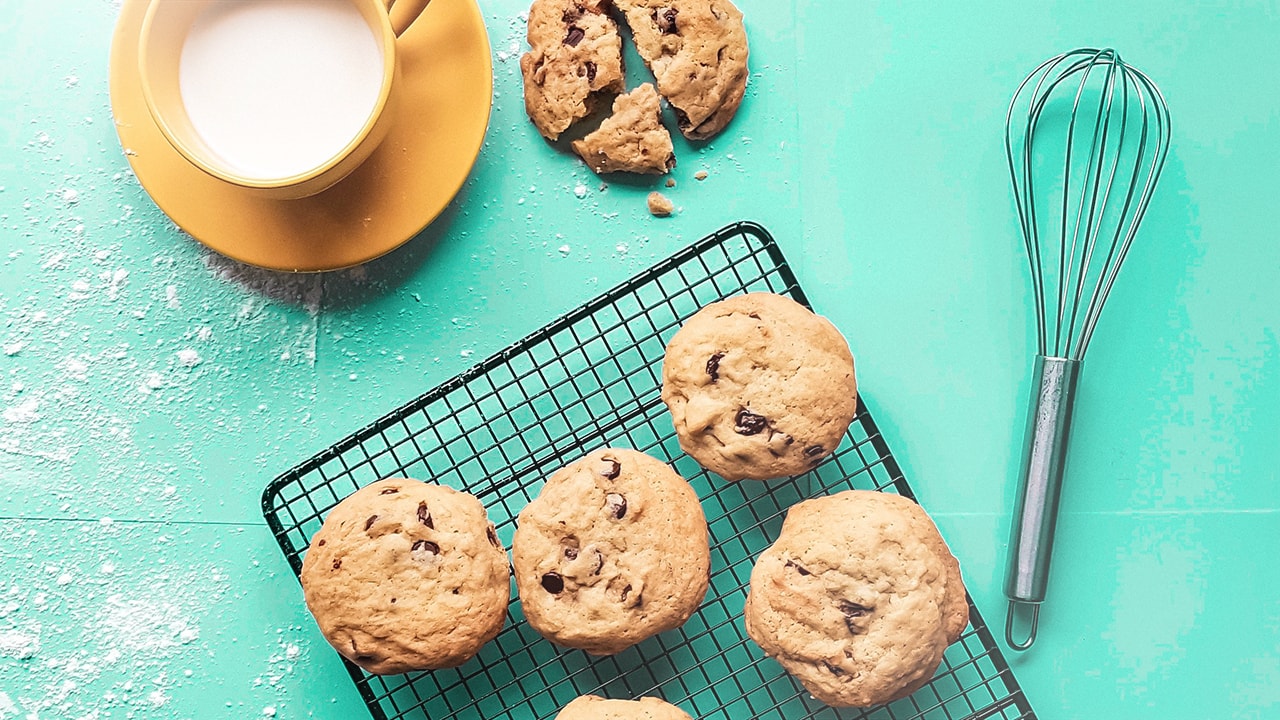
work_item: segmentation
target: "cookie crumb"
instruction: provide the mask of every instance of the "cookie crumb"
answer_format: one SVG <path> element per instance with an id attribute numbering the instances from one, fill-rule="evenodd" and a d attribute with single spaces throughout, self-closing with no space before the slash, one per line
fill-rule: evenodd
<path id="1" fill-rule="evenodd" d="M 694 175 L 695 179 L 701 181 L 706 179 L 710 174 L 705 170 L 698 170 Z"/>
<path id="2" fill-rule="evenodd" d="M 654 191 L 648 195 L 647 202 L 650 213 L 656 217 L 666 217 L 672 214 L 674 207 L 673 203 L 660 192 Z"/>
<path id="3" fill-rule="evenodd" d="M 667 188 L 672 188 L 676 186 L 676 182 L 674 178 L 668 178 L 665 184 Z"/>

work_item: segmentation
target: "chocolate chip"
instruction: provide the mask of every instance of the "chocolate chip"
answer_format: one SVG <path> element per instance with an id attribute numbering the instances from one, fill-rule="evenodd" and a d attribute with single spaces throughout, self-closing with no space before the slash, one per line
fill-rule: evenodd
<path id="1" fill-rule="evenodd" d="M 692 122 L 686 113 L 682 110 L 678 108 L 673 108 L 679 128 L 683 130 L 687 130 L 692 126 Z"/>
<path id="2" fill-rule="evenodd" d="M 632 585 L 628 584 L 622 589 L 621 594 L 621 601 L 624 602 L 626 601 L 628 596 L 632 589 Z"/>
<path id="3" fill-rule="evenodd" d="M 806 456 L 811 457 L 819 456 L 825 453 L 825 448 L 820 445 L 814 445 L 805 449 L 804 453 Z"/>
<path id="4" fill-rule="evenodd" d="M 579 555 L 579 550 L 574 547 L 564 547 L 564 555 L 566 559 L 571 561 L 576 559 Z"/>
<path id="5" fill-rule="evenodd" d="M 785 562 L 785 567 L 794 568 L 800 575 L 804 576 L 808 576 L 812 574 L 812 573 L 802 566 L 790 560 Z"/>
<path id="6" fill-rule="evenodd" d="M 386 495 L 391 494 L 398 493 L 398 488 L 394 487 L 390 487 L 381 491 L 379 495 Z"/>
<path id="7" fill-rule="evenodd" d="M 420 522 L 429 528 L 434 529 L 434 525 L 428 508 L 425 502 L 420 502 L 417 511 L 417 516 Z"/>
<path id="8" fill-rule="evenodd" d="M 614 493 L 609 493 L 606 497 L 606 501 L 605 508 L 610 515 L 616 519 L 621 519 L 625 516 L 627 509 L 627 503 L 625 497 L 620 494 Z"/>
<path id="9" fill-rule="evenodd" d="M 767 426 L 768 422 L 766 418 L 760 415 L 756 414 L 744 409 L 739 411 L 736 417 L 734 430 L 739 434 L 748 436 L 757 434 L 763 431 Z"/>
<path id="10" fill-rule="evenodd" d="M 602 571 L 604 563 L 604 559 L 602 553 L 596 549 L 595 553 L 596 557 L 596 564 L 591 574 L 594 576 L 598 576 Z"/>
<path id="11" fill-rule="evenodd" d="M 415 552 L 425 552 L 433 555 L 437 555 L 441 552 L 437 543 L 425 540 L 417 540 L 411 545 L 411 550 Z"/>
<path id="12" fill-rule="evenodd" d="M 341 567 L 342 561 L 341 559 L 335 559 L 331 567 L 335 570 L 339 569 Z"/>
<path id="13" fill-rule="evenodd" d="M 870 613 L 872 609 L 850 601 L 844 600 L 840 600 L 838 606 L 842 613 L 851 618 L 864 617 Z"/>
<path id="14" fill-rule="evenodd" d="M 390 601 L 391 604 L 395 604 L 397 601 L 397 599 L 395 598 L 391 598 Z"/>
<path id="15" fill-rule="evenodd" d="M 872 609 L 846 600 L 842 600 L 838 602 L 838 607 L 845 616 L 845 623 L 849 631 L 853 634 L 859 634 L 863 632 L 854 621 L 857 619 L 866 617 L 871 613 Z"/>
<path id="16" fill-rule="evenodd" d="M 562 576 L 554 572 L 550 572 L 543 575 L 541 579 L 541 585 L 548 593 L 557 594 L 563 592 L 564 588 L 564 582 Z"/>
<path id="17" fill-rule="evenodd" d="M 600 475 L 607 479 L 616 479 L 620 474 L 621 467 L 618 461 L 610 457 L 603 457 L 598 466 L 598 471 Z"/>
<path id="18" fill-rule="evenodd" d="M 317 541 L 317 546 L 323 546 L 326 544 L 326 540 L 322 539 L 321 539 Z"/>
<path id="19" fill-rule="evenodd" d="M 375 522 L 379 516 L 373 515 L 366 519 L 364 530 L 368 531 Z"/>
<path id="20" fill-rule="evenodd" d="M 716 353 L 709 358 L 706 365 L 706 371 L 713 383 L 718 381 L 719 377 L 718 371 L 719 369 L 719 364 L 724 355 L 723 353 Z M 672 156 L 672 163 L 674 160 L 674 156 Z"/>
<path id="21" fill-rule="evenodd" d="M 497 537 L 495 528 L 491 525 L 487 527 L 486 533 L 489 541 L 495 548 L 501 548 L 501 545 Z"/>
<path id="22" fill-rule="evenodd" d="M 576 25 L 571 25 L 568 29 L 567 35 L 563 42 L 564 44 L 575 48 L 585 37 L 585 31 Z"/>
<path id="23" fill-rule="evenodd" d="M 597 67 L 595 63 L 590 61 L 585 61 L 586 76 L 589 82 L 594 82 L 597 71 Z"/>
<path id="24" fill-rule="evenodd" d="M 655 23 L 663 34 L 673 34 L 677 32 L 676 19 L 678 12 L 677 8 L 672 7 L 664 9 L 655 9 L 653 12 L 653 18 Z"/>
<path id="25" fill-rule="evenodd" d="M 823 664 L 832 674 L 838 677 L 843 676 L 847 673 L 845 671 L 829 663 L 830 662 L 823 661 Z"/>

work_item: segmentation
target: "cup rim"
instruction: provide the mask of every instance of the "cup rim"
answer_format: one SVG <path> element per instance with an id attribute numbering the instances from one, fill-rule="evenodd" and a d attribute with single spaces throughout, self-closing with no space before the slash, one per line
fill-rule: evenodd
<path id="1" fill-rule="evenodd" d="M 256 178 L 243 175 L 205 159 L 185 142 L 165 118 L 153 91 L 148 69 L 151 50 L 151 38 L 159 8 L 166 3 L 181 0 L 150 0 L 142 22 L 138 40 L 138 68 L 141 92 L 151 117 L 167 141 L 188 161 L 208 174 L 229 183 L 253 189 L 279 189 L 295 187 L 324 175 L 339 165 L 367 140 L 387 106 L 395 73 L 396 59 L 396 37 L 387 14 L 377 0 L 345 0 L 355 5 L 372 4 L 376 7 L 377 27 L 370 26 L 366 13 L 360 15 L 377 37 L 382 54 L 382 79 L 377 98 L 360 131 L 337 152 L 322 164 L 308 170 L 278 178 Z"/>

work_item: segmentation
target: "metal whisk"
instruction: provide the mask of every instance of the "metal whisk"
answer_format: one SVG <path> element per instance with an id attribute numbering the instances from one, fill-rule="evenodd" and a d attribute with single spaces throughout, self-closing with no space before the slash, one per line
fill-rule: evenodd
<path id="1" fill-rule="evenodd" d="M 1005 589 L 1009 602 L 1005 638 L 1012 649 L 1025 650 L 1035 641 L 1040 603 L 1045 599 L 1052 543 L 1073 405 L 1081 364 L 1106 301 L 1149 204 L 1170 146 L 1170 114 L 1161 92 L 1145 74 L 1122 61 L 1114 49 L 1075 49 L 1043 63 L 1024 80 L 1013 97 L 1006 120 L 1006 152 L 1035 294 L 1038 346 L 1033 369 L 1034 382 Z M 1030 605 L 1029 629 L 1025 641 L 1013 640 L 1016 607 Z"/>

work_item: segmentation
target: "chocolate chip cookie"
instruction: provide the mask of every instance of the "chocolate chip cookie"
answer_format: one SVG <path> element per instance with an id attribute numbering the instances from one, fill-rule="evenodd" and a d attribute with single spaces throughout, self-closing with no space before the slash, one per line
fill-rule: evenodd
<path id="1" fill-rule="evenodd" d="M 527 114 L 543 136 L 554 141 L 575 121 L 591 113 L 602 94 L 623 92 L 624 86 L 621 40 L 616 23 L 606 12 L 609 0 L 535 0 L 530 7 L 527 28 L 527 37 L 531 50 L 520 58 Z"/>
<path id="2" fill-rule="evenodd" d="M 748 76 L 748 46 L 742 13 L 728 0 L 613 0 L 630 27 L 638 51 L 656 78 L 659 93 L 669 101 L 675 110 L 680 131 L 690 139 L 707 139 L 724 128 L 736 112 L 743 98 Z"/>
<path id="3" fill-rule="evenodd" d="M 916 503 L 895 494 L 853 490 L 800 503 L 790 508 L 777 541 L 760 555 L 752 572 L 744 615 L 748 635 L 821 701 L 835 707 L 866 707 L 906 696 L 931 680 L 947 646 L 959 638 L 968 622 L 968 607 L 958 565 L 928 515 Z"/>
<path id="4" fill-rule="evenodd" d="M 846 341 L 831 323 L 788 298 L 770 293 L 751 293 L 708 305 L 692 316 L 668 343 L 664 359 L 662 397 L 670 409 L 681 448 L 705 467 L 730 480 L 775 478 L 801 473 L 817 465 L 838 446 L 856 412 L 856 385 L 853 359 Z"/>
<path id="5" fill-rule="evenodd" d="M 648 174 L 664 174 L 675 166 L 676 162 L 671 136 L 661 122 L 661 111 L 659 97 L 652 84 L 645 83 L 628 93 L 617 97 L 613 104 L 613 114 L 604 120 L 598 129 L 572 144 L 573 149 L 596 173 L 625 172 Z"/>
<path id="6" fill-rule="evenodd" d="M 481 504 L 474 496 L 443 486 L 406 479 L 386 479 L 361 488 L 334 507 L 313 539 L 303 562 L 301 577 L 305 600 L 323 635 L 341 655 L 373 674 L 390 674 L 458 666 L 476 654 L 484 644 L 497 635 L 504 623 L 510 592 L 507 556 Z"/>
<path id="7" fill-rule="evenodd" d="M 577 698 L 564 707 L 556 717 L 556 720 L 692 720 L 690 716 L 679 708 L 657 698 L 647 697 L 632 701 L 624 700 L 609 700 L 593 695 L 585 695 Z"/>
<path id="8" fill-rule="evenodd" d="M 707 525 L 699 500 L 687 482 L 663 462 L 633 450 L 608 448 L 593 452 L 552 474 L 536 498 L 519 513 L 513 547 L 515 577 L 525 616 L 533 629 L 557 644 L 599 655 L 612 655 L 651 636 L 681 626 L 700 604 L 708 589 L 710 562 Z"/>

